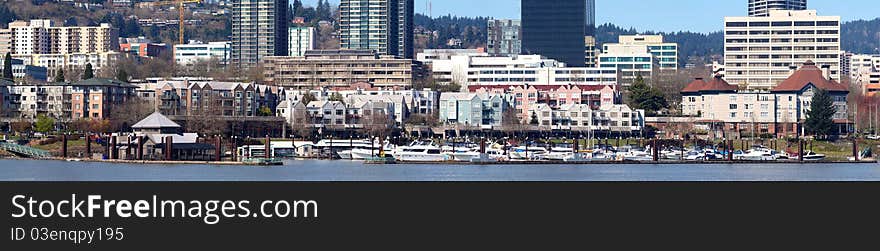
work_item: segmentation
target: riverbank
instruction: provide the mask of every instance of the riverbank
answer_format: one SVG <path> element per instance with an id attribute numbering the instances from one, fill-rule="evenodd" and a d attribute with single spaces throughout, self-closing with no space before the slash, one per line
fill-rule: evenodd
<path id="1" fill-rule="evenodd" d="M 745 160 L 725 161 L 677 161 L 673 160 L 665 161 L 575 161 L 506 161 L 484 162 L 430 162 L 408 161 L 383 162 L 379 161 L 368 161 L 364 164 L 379 165 L 387 164 L 390 165 L 482 165 L 612 165 L 617 164 L 640 165 L 718 165 L 741 164 L 839 164 L 878 164 L 877 160 L 870 159 L 859 161 L 836 161 L 832 160 L 814 161 L 749 161 Z"/>

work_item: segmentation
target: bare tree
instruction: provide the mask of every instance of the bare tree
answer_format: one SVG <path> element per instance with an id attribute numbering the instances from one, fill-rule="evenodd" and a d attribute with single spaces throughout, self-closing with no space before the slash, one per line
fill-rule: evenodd
<path id="1" fill-rule="evenodd" d="M 111 122 L 112 126 L 110 126 L 116 130 L 127 131 L 131 129 L 131 126 L 155 112 L 154 104 L 148 101 L 135 98 L 131 98 L 111 109 L 108 117 Z"/>

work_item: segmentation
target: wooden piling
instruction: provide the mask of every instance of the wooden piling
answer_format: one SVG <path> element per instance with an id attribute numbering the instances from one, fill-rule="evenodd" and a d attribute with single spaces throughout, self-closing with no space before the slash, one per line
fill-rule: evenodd
<path id="1" fill-rule="evenodd" d="M 69 157 L 68 156 L 68 138 L 66 134 L 62 134 L 62 156 L 65 158 Z"/>
<path id="2" fill-rule="evenodd" d="M 86 139 L 86 158 L 90 158 L 89 159 L 92 157 L 91 142 L 91 137 L 90 133 L 87 133 L 85 137 Z"/>
<path id="3" fill-rule="evenodd" d="M 265 143 L 264 158 L 266 159 L 270 159 L 271 145 L 270 139 L 268 135 L 266 135 L 265 139 Z M 332 144 L 331 146 L 331 158 L 332 156 Z M 332 140 L 331 141 L 332 143 Z"/>
<path id="4" fill-rule="evenodd" d="M 222 154 L 222 137 L 219 136 L 215 138 L 215 161 L 219 162 L 220 160 L 221 162 Z"/>

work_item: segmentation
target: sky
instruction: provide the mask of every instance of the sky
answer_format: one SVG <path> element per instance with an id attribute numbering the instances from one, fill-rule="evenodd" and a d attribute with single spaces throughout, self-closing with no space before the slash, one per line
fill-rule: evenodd
<path id="1" fill-rule="evenodd" d="M 718 31 L 722 29 L 722 21 L 724 16 L 747 16 L 747 0 L 596 0 L 596 18 L 597 24 L 612 23 L 625 28 L 633 27 L 641 31 L 647 30 L 660 31 L 678 31 L 683 30 L 701 32 Z M 520 0 L 432 0 L 432 16 L 439 16 L 450 14 L 460 16 L 486 16 L 494 18 L 510 18 L 517 19 L 520 15 Z M 880 18 L 880 0 L 808 0 L 808 9 L 816 9 L 820 15 L 828 15 L 841 16 L 844 21 Z M 428 0 L 415 0 L 415 12 L 426 14 Z M 303 0 L 304 4 L 313 6 L 318 0 Z M 333 4 L 338 4 L 339 0 L 331 0 Z"/>

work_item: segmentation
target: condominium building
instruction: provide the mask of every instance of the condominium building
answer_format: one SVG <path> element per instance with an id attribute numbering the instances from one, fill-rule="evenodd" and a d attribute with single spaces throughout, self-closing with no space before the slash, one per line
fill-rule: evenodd
<path id="1" fill-rule="evenodd" d="M 40 115 L 45 115 L 63 121 L 70 121 L 80 119 L 105 119 L 113 109 L 117 109 L 121 105 L 134 96 L 135 86 L 115 80 L 94 78 L 71 83 L 49 83 L 14 85 L 6 85 L 8 97 L 3 99 L 4 105 L 8 110 L 5 115 L 12 117 L 28 118 L 32 119 Z"/>
<path id="2" fill-rule="evenodd" d="M 413 26 L 414 0 L 341 0 L 339 9 L 340 13 L 339 27 L 340 39 L 340 45 L 342 49 L 365 50 L 372 50 L 382 55 L 390 55 L 402 58 L 413 59 Z"/>
<path id="3" fill-rule="evenodd" d="M 139 57 L 146 57 L 148 58 L 153 57 L 157 57 L 168 49 L 167 44 L 161 43 L 160 44 L 147 42 L 141 43 L 120 43 L 120 52 L 126 53 L 132 55 Z"/>
<path id="4" fill-rule="evenodd" d="M 196 42 L 192 42 L 188 44 L 178 45 L 174 45 L 174 60 L 179 65 L 190 66 L 201 61 L 208 61 L 213 60 L 222 65 L 226 65 L 230 60 L 232 52 L 232 43 L 229 41 L 221 41 L 208 43 Z"/>
<path id="5" fill-rule="evenodd" d="M 595 0 L 523 0 L 521 4 L 522 30 L 522 53 L 541 55 L 564 63 L 569 66 L 582 68 L 585 64 L 584 36 L 595 36 Z"/>
<path id="6" fill-rule="evenodd" d="M 807 0 L 748 0 L 748 8 L 749 16 L 769 16 L 771 10 L 807 10 Z"/>
<path id="7" fill-rule="evenodd" d="M 260 109 L 264 107 L 274 111 L 279 101 L 278 88 L 271 86 L 238 82 L 223 82 L 204 79 L 187 79 L 179 80 L 174 79 L 160 81 L 153 83 L 146 83 L 136 84 L 138 88 L 137 92 L 151 92 L 156 96 L 153 100 L 157 111 L 170 116 L 183 116 L 206 115 L 225 117 L 250 117 L 259 116 Z"/>
<path id="8" fill-rule="evenodd" d="M 664 39 L 662 35 L 642 35 L 638 34 L 636 35 L 620 35 L 619 38 L 618 44 L 646 46 L 649 53 L 651 53 L 657 62 L 660 70 L 678 70 L 678 44 L 676 43 L 664 42 Z M 614 44 L 606 44 L 606 46 L 614 46 Z"/>
<path id="9" fill-rule="evenodd" d="M 23 60 L 24 64 L 47 68 L 47 75 L 51 78 L 57 75 L 62 69 L 68 72 L 73 71 L 83 71 L 88 64 L 91 64 L 95 73 L 97 73 L 105 67 L 115 64 L 123 54 L 113 51 L 100 53 L 79 53 L 57 54 L 41 54 L 19 55 L 14 56 L 14 58 Z"/>
<path id="10" fill-rule="evenodd" d="M 593 131 L 597 133 L 632 134 L 636 135 L 645 127 L 645 114 L 644 110 L 633 109 L 624 104 L 615 104 L 603 106 L 597 108 L 584 104 L 568 104 L 555 108 L 542 103 L 529 110 L 530 114 L 534 114 L 537 119 L 537 126 L 542 129 L 551 130 Z"/>
<path id="11" fill-rule="evenodd" d="M 439 110 L 439 119 L 442 124 L 458 124 L 467 126 L 486 127 L 490 129 L 494 126 L 501 126 L 503 123 L 505 111 L 511 109 L 510 105 L 504 95 L 497 94 L 459 93 L 442 93 L 440 97 Z"/>
<path id="12" fill-rule="evenodd" d="M 366 82 L 379 87 L 409 88 L 412 84 L 413 74 L 416 69 L 412 59 L 403 59 L 385 55 L 379 55 L 371 50 L 315 50 L 307 51 L 303 57 L 284 56 L 280 57 L 266 57 L 263 61 L 265 72 L 265 81 L 281 87 L 300 89 L 312 89 L 324 87 L 345 87 L 357 82 Z"/>
<path id="13" fill-rule="evenodd" d="M 584 38 L 585 44 L 584 42 L 585 57 L 584 59 L 585 63 L 585 67 L 598 67 L 598 56 L 601 52 L 597 46 L 597 42 L 594 36 L 585 36 Z"/>
<path id="14" fill-rule="evenodd" d="M 11 38 L 11 46 L 10 50 L 13 55 L 52 54 L 95 53 L 101 53 L 118 50 L 118 30 L 107 23 L 103 23 L 98 26 L 84 26 L 68 27 L 56 26 L 54 22 L 50 20 L 35 19 L 28 21 L 16 21 L 9 23 L 9 29 L 8 33 Z"/>
<path id="15" fill-rule="evenodd" d="M 599 67 L 616 69 L 620 79 L 621 84 L 628 85 L 634 82 L 637 78 L 641 77 L 646 80 L 651 78 L 655 69 L 659 67 L 656 57 L 650 51 L 648 46 L 631 44 L 607 44 L 603 46 L 603 53 L 599 55 Z"/>
<path id="16" fill-rule="evenodd" d="M 784 80 L 800 65 L 809 60 L 820 66 L 829 66 L 833 79 L 840 80 L 840 16 L 818 16 L 815 10 L 792 11 L 782 10 L 770 10 L 769 16 L 761 17 L 725 17 L 725 44 L 724 49 L 726 76 L 728 82 L 754 89 L 771 89 Z"/>
<path id="17" fill-rule="evenodd" d="M 433 64 L 434 61 L 441 60 L 450 60 L 454 56 L 490 56 L 482 49 L 426 49 L 421 52 L 416 54 L 416 60 L 424 64 L 429 65 Z"/>
<path id="18" fill-rule="evenodd" d="M 432 63 L 432 73 L 436 82 L 444 84 L 453 83 L 458 83 L 466 90 L 468 86 L 509 85 L 610 85 L 617 84 L 617 71 L 613 68 L 602 68 L 568 67 L 563 63 L 537 55 L 523 55 L 503 57 L 479 56 L 463 56 L 453 56 L 448 60 L 437 60 Z"/>
<path id="19" fill-rule="evenodd" d="M 616 104 L 621 101 L 620 94 L 614 86 L 582 85 L 519 85 L 517 86 L 471 86 L 468 91 L 472 93 L 485 94 L 504 94 L 514 110 L 514 112 L 522 123 L 527 123 L 531 116 L 531 111 L 539 104 L 547 105 L 551 108 L 555 109 L 565 105 L 576 104 L 588 105 L 594 109 L 599 109 L 599 107 Z"/>
<path id="20" fill-rule="evenodd" d="M 232 14 L 232 46 L 231 61 L 234 65 L 245 68 L 256 66 L 263 58 L 271 56 L 288 56 L 288 0 L 233 0 L 231 4 Z"/>
<path id="21" fill-rule="evenodd" d="M 817 89 L 827 90 L 832 97 L 836 111 L 833 119 L 839 133 L 845 133 L 849 131 L 848 127 L 851 123 L 848 118 L 847 96 L 849 92 L 847 86 L 839 83 L 830 77 L 830 72 L 827 68 L 822 69 L 811 61 L 807 61 L 788 78 L 770 90 L 738 90 L 737 86 L 729 83 L 718 76 L 709 80 L 699 78 L 689 84 L 681 91 L 682 97 L 681 109 L 685 115 L 696 116 L 693 122 L 715 122 L 726 125 L 725 131 L 748 131 L 756 134 L 797 135 L 802 132 L 802 124 L 805 120 L 809 111 L 812 98 Z"/>
<path id="22" fill-rule="evenodd" d="M 25 64 L 23 60 L 13 58 L 11 66 L 12 66 L 13 78 L 16 79 L 21 79 L 29 81 L 47 82 L 47 68 L 38 66 L 30 65 Z M 0 70 L 2 70 L 4 65 L 5 61 L 4 57 L 0 56 Z"/>
<path id="23" fill-rule="evenodd" d="M 503 19 L 494 20 L 488 20 L 487 32 L 488 36 L 487 41 L 487 50 L 490 55 L 497 56 L 508 56 L 519 55 L 521 52 L 522 40 L 521 34 L 522 32 L 522 28 L 520 20 Z"/>
<path id="24" fill-rule="evenodd" d="M 852 54 L 849 67 L 850 71 L 849 79 L 851 80 L 851 83 L 860 88 L 863 94 L 873 96 L 880 94 L 880 55 L 874 55 Z"/>
<path id="25" fill-rule="evenodd" d="M 316 40 L 315 27 L 289 27 L 289 40 L 288 56 L 303 56 L 306 51 L 315 49 Z"/>
<path id="26" fill-rule="evenodd" d="M 8 53 L 12 53 L 12 33 L 10 29 L 0 29 L 0 55 L 4 56 Z"/>

